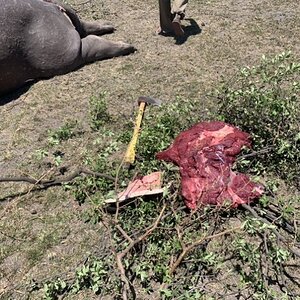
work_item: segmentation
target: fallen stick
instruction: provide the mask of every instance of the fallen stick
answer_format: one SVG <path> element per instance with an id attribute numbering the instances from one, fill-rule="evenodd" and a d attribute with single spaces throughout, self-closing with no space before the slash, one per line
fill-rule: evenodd
<path id="1" fill-rule="evenodd" d="M 40 185 L 46 188 L 53 186 L 60 185 L 64 183 L 69 182 L 73 180 L 77 177 L 82 175 L 83 174 L 92 176 L 105 178 L 109 180 L 113 181 L 116 179 L 106 174 L 96 172 L 80 167 L 75 171 L 67 176 L 62 178 L 58 178 L 50 180 L 42 180 L 24 176 L 18 177 L 0 177 L 0 182 L 24 182 L 36 185 Z"/>

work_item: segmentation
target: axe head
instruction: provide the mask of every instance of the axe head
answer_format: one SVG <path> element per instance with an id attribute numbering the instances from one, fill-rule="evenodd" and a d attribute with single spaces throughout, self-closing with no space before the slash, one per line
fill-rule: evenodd
<path id="1" fill-rule="evenodd" d="M 148 105 L 160 106 L 162 102 L 161 100 L 146 96 L 140 96 L 138 99 L 138 104 L 139 104 L 143 102 L 147 104 Z"/>

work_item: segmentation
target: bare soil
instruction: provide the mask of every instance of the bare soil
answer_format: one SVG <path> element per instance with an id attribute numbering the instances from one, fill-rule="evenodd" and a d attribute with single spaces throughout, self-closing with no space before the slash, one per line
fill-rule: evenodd
<path id="1" fill-rule="evenodd" d="M 134 44 L 139 51 L 132 55 L 93 63 L 69 74 L 37 82 L 21 95 L 0 106 L 0 176 L 16 176 L 25 175 L 39 178 L 54 170 L 36 160 L 36 153 L 48 144 L 49 130 L 55 130 L 67 122 L 77 120 L 84 133 L 63 144 L 64 164 L 68 170 L 72 170 L 83 161 L 86 153 L 91 150 L 93 140 L 98 136 L 89 129 L 89 98 L 106 91 L 110 113 L 121 120 L 130 117 L 136 106 L 137 98 L 142 95 L 151 96 L 170 102 L 177 97 L 188 99 L 202 99 L 203 111 L 213 109 L 213 102 L 208 100 L 207 93 L 223 79 L 230 79 L 241 67 L 255 65 L 263 55 L 269 56 L 290 50 L 298 56 L 300 52 L 300 0 L 217 0 L 193 0 L 188 4 L 186 18 L 183 22 L 187 33 L 186 38 L 182 40 L 155 34 L 158 27 L 158 1 L 154 0 L 105 1 L 101 0 L 71 0 L 67 2 L 73 6 L 83 19 L 102 19 L 110 21 L 118 29 L 108 39 L 125 41 Z M 89 254 L 100 254 L 107 238 L 99 225 L 86 224 L 79 218 L 84 208 L 75 203 L 71 194 L 60 187 L 53 188 L 32 193 L 30 185 L 15 183 L 0 183 L 0 299 L 41 299 L 41 295 L 32 296 L 28 290 L 33 281 L 43 281 L 58 274 L 73 272 Z M 78 294 L 74 299 L 93 299 L 94 295 Z M 113 130 L 122 130 L 121 126 Z"/>

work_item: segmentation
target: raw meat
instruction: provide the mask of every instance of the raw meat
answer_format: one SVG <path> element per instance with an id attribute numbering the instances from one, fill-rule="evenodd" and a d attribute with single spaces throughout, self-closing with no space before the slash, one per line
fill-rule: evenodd
<path id="1" fill-rule="evenodd" d="M 214 121 L 212 122 L 203 122 L 195 125 L 190 129 L 179 134 L 170 147 L 166 150 L 161 152 L 156 155 L 157 159 L 173 162 L 180 167 L 182 195 L 185 199 L 186 205 L 191 209 L 195 209 L 201 205 L 222 205 L 229 202 L 234 208 L 243 203 L 248 203 L 257 198 L 263 193 L 263 187 L 260 185 L 251 181 L 248 176 L 244 174 L 234 173 L 231 168 L 238 154 L 243 146 L 250 147 L 250 135 L 241 131 L 237 128 L 220 121 Z"/>

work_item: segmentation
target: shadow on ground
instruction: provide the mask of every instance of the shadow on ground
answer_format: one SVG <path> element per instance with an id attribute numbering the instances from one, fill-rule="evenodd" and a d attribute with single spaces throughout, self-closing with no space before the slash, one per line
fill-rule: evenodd
<path id="1" fill-rule="evenodd" d="M 185 43 L 188 39 L 189 37 L 200 34 L 202 31 L 202 30 L 199 26 L 197 22 L 193 19 L 191 18 L 185 19 L 190 22 L 190 25 L 184 27 L 184 32 L 185 32 L 184 36 L 180 37 L 175 37 L 175 44 L 177 45 L 181 45 Z"/>
<path id="2" fill-rule="evenodd" d="M 6 94 L 1 97 L 0 98 L 0 106 L 6 105 L 7 104 L 18 99 L 21 96 L 27 92 L 36 81 L 31 81 L 24 86 L 13 92 Z"/>

